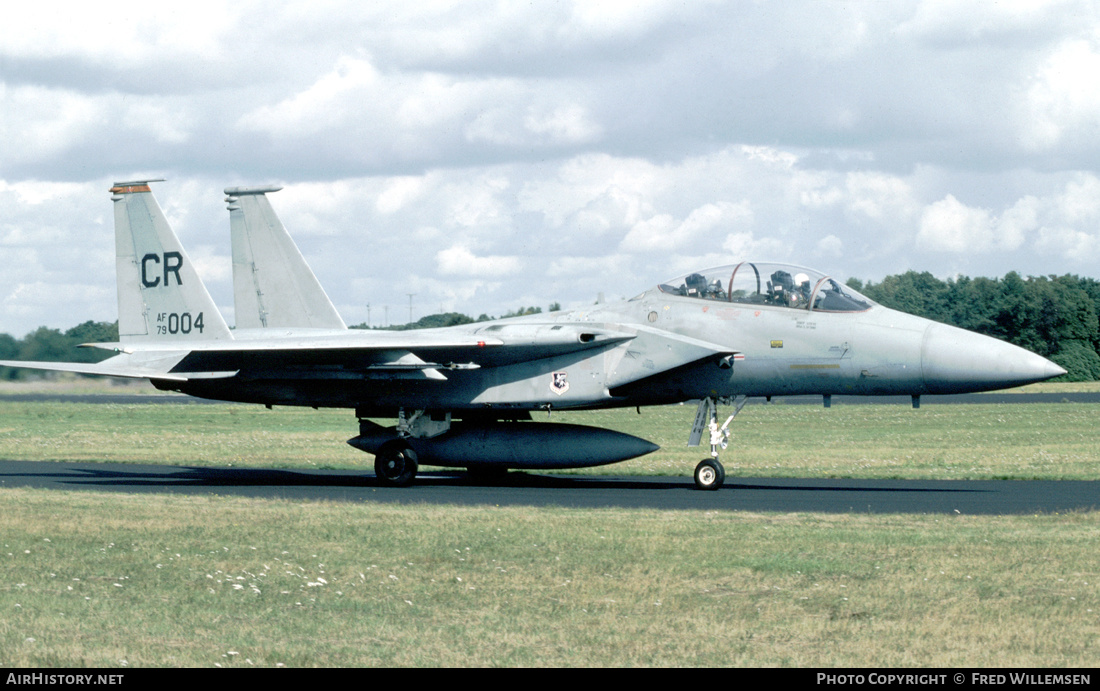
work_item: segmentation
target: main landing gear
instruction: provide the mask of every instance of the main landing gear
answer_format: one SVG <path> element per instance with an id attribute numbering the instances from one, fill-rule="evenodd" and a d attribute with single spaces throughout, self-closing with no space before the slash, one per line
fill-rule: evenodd
<path id="1" fill-rule="evenodd" d="M 694 473 L 695 486 L 701 490 L 717 490 L 723 485 L 725 477 L 725 470 L 718 458 L 720 448 L 724 449 L 728 446 L 729 433 L 728 426 L 740 411 L 747 400 L 747 396 L 739 396 L 735 401 L 734 411 L 720 428 L 717 419 L 717 409 L 718 399 L 706 398 L 700 402 L 688 446 L 699 446 L 704 429 L 709 430 L 711 457 L 703 460 L 696 467 Z"/>
<path id="2" fill-rule="evenodd" d="M 410 485 L 415 478 L 419 466 L 416 452 L 402 439 L 394 439 L 382 445 L 379 449 L 375 459 L 375 471 L 378 481 L 382 484 L 390 486 L 403 487 Z"/>
<path id="3" fill-rule="evenodd" d="M 382 444 L 375 453 L 375 471 L 378 481 L 384 485 L 402 487 L 412 484 L 419 469 L 419 458 L 408 439 L 428 439 L 447 432 L 451 426 L 451 414 L 417 410 L 410 412 L 403 408 L 399 408 L 396 429 L 398 437 Z M 365 435 L 362 421 L 359 434 Z"/>

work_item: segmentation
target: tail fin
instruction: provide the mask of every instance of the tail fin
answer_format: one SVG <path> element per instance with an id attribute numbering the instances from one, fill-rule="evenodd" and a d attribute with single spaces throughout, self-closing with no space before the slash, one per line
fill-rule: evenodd
<path id="1" fill-rule="evenodd" d="M 110 190 L 114 204 L 120 342 L 182 341 L 232 339 L 232 335 L 149 188 L 149 181 L 117 182 Z"/>
<path id="2" fill-rule="evenodd" d="M 237 328 L 315 328 L 346 329 L 345 324 L 267 199 L 266 193 L 278 191 L 282 187 L 233 187 L 225 189 L 230 217 L 236 323 Z"/>

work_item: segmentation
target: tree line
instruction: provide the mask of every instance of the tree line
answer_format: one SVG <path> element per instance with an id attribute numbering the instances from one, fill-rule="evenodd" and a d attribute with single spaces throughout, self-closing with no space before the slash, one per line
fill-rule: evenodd
<path id="1" fill-rule="evenodd" d="M 17 339 L 8 334 L 0 334 L 0 360 L 22 360 L 94 363 L 110 357 L 114 353 L 96 348 L 81 348 L 77 346 L 85 343 L 118 341 L 118 323 L 96 322 L 90 320 L 64 331 L 44 327 L 39 328 L 22 339 Z M 29 370 L 0 367 L 0 379 L 9 380 L 21 379 L 30 376 L 40 376 Z"/>
<path id="2" fill-rule="evenodd" d="M 910 272 L 889 276 L 878 283 L 849 279 L 848 285 L 882 305 L 1008 341 L 1053 360 L 1069 372 L 1062 379 L 1072 381 L 1100 380 L 1100 281 L 1073 275 L 1024 278 L 1012 271 L 1001 279 L 959 277 L 942 281 L 927 272 Z M 0 359 L 87 362 L 97 362 L 111 355 L 107 350 L 77 347 L 81 343 L 118 341 L 117 323 L 87 321 L 66 331 L 41 327 L 20 340 L 0 333 Z M 476 319 L 457 312 L 430 315 L 412 323 L 382 328 L 397 330 L 441 327 L 492 320 L 484 313 Z M 1 379 L 15 379 L 29 375 L 27 370 L 0 368 Z M 501 317 L 541 314 L 541 307 L 522 307 Z M 553 303 L 549 311 L 560 309 L 559 303 Z M 365 323 L 351 328 L 369 328 Z"/>

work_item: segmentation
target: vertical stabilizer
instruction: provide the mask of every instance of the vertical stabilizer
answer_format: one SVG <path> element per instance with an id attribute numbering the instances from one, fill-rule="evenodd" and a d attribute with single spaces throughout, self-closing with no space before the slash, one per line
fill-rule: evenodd
<path id="1" fill-rule="evenodd" d="M 117 182 L 110 190 L 114 204 L 120 341 L 163 341 L 178 342 L 232 338 L 228 328 L 150 190 L 149 181 Z"/>
<path id="2" fill-rule="evenodd" d="M 281 187 L 234 187 L 225 189 L 230 217 L 236 324 L 237 328 L 313 328 L 346 329 L 345 324 L 296 245 L 274 211 L 265 193 L 279 191 Z"/>

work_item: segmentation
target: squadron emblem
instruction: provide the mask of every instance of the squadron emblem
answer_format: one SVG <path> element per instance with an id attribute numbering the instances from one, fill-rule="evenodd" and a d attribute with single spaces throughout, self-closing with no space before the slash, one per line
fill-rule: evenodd
<path id="1" fill-rule="evenodd" d="M 559 396 L 565 393 L 569 389 L 569 385 L 566 372 L 552 372 L 552 381 L 550 387 L 551 391 Z"/>

